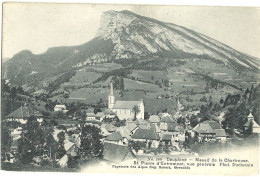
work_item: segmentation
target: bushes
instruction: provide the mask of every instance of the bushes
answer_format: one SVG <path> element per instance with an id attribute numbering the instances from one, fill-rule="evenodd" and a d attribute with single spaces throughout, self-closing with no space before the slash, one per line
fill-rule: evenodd
<path id="1" fill-rule="evenodd" d="M 134 141 L 130 142 L 130 143 L 133 149 L 134 149 L 137 153 L 139 149 L 140 150 L 146 147 L 146 143 L 141 141 Z"/>

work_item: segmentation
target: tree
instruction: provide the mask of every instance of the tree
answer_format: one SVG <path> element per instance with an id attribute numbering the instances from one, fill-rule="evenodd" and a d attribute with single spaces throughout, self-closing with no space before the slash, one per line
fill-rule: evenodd
<path id="1" fill-rule="evenodd" d="M 132 109 L 132 110 L 134 113 L 134 120 L 136 120 L 136 117 L 137 115 L 140 111 L 139 107 L 136 105 L 134 105 Z"/>
<path id="2" fill-rule="evenodd" d="M 95 107 L 94 110 L 94 114 L 97 114 L 98 112 L 102 112 L 102 111 L 99 107 Z"/>
<path id="3" fill-rule="evenodd" d="M 124 90 L 124 80 L 122 76 L 120 76 L 119 79 L 119 88 L 120 90 Z"/>
<path id="4" fill-rule="evenodd" d="M 2 122 L 1 129 L 1 154 L 2 158 L 5 157 L 5 154 L 10 151 L 12 140 L 11 136 L 11 132 L 6 123 Z"/>
<path id="5" fill-rule="evenodd" d="M 10 92 L 10 96 L 11 100 L 15 99 L 17 95 L 17 92 L 16 87 L 12 87 Z"/>
<path id="6" fill-rule="evenodd" d="M 64 156 L 66 152 L 64 146 L 65 134 L 62 130 L 59 134 L 58 132 L 57 138 L 58 136 L 58 148 L 57 152 L 58 158 L 60 158 Z"/>
<path id="7" fill-rule="evenodd" d="M 23 129 L 22 136 L 19 140 L 18 143 L 18 151 L 21 155 L 21 162 L 27 164 L 25 163 L 30 163 L 33 158 L 33 157 L 42 155 L 44 150 L 45 139 L 45 135 L 43 130 L 39 125 L 35 117 L 30 117 L 25 125 Z"/>
<path id="8" fill-rule="evenodd" d="M 150 116 L 148 112 L 144 112 L 144 119 L 147 120 L 151 117 Z"/>
<path id="9" fill-rule="evenodd" d="M 245 135 L 248 136 L 252 135 L 253 131 L 253 122 L 251 121 L 247 130 L 245 130 Z"/>
<path id="10" fill-rule="evenodd" d="M 80 154 L 82 160 L 83 158 L 83 161 L 88 161 L 88 162 L 95 159 L 99 159 L 102 157 L 103 153 L 103 145 L 101 142 L 101 140 L 103 137 L 100 132 L 101 132 L 100 129 L 94 126 L 88 125 L 86 125 L 82 127 L 82 129 L 80 139 L 81 139 Z"/>

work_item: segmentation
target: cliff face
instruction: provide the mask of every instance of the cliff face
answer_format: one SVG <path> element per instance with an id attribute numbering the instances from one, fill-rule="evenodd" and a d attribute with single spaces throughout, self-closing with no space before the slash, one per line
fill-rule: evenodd
<path id="1" fill-rule="evenodd" d="M 180 26 L 174 24 L 166 23 L 145 17 L 143 17 L 128 11 L 123 11 L 119 12 L 115 11 L 108 11 L 103 13 L 100 23 L 100 26 L 97 32 L 97 37 L 100 37 L 104 39 L 111 39 L 115 45 L 113 53 L 115 55 L 115 59 L 124 58 L 130 58 L 137 55 L 142 56 L 146 56 L 151 54 L 168 53 L 173 57 L 181 57 L 192 56 L 202 58 L 209 58 L 217 62 L 221 63 L 234 69 L 255 69 L 259 67 L 259 62 L 254 58 L 250 57 L 235 50 L 230 47 L 210 38 Z"/>

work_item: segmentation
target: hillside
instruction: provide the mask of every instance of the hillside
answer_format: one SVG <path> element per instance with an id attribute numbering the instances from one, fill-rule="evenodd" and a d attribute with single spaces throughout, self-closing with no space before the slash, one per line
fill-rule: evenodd
<path id="1" fill-rule="evenodd" d="M 135 14 L 129 11 L 107 11 L 101 16 L 100 26 L 97 30 L 96 36 L 90 41 L 78 46 L 58 47 L 51 48 L 41 54 L 36 55 L 27 50 L 18 53 L 10 59 L 3 63 L 2 68 L 2 72 L 4 79 L 8 79 L 11 84 L 20 85 L 28 92 L 38 95 L 45 94 L 48 98 L 62 102 L 72 102 L 77 101 L 84 102 L 88 104 L 95 104 L 101 100 L 106 101 L 109 88 L 108 87 L 112 78 L 122 78 L 124 82 L 124 89 L 116 94 L 123 99 L 143 98 L 148 101 L 147 106 L 152 113 L 155 113 L 161 105 L 161 109 L 172 109 L 176 102 L 176 97 L 183 98 L 184 103 L 195 106 L 201 106 L 200 99 L 204 96 L 211 97 L 216 101 L 230 93 L 233 94 L 239 93 L 252 85 L 258 85 L 260 60 L 256 58 L 235 50 L 228 46 L 211 38 L 181 26 L 171 23 L 163 22 Z M 156 99 L 161 97 L 166 99 Z"/>

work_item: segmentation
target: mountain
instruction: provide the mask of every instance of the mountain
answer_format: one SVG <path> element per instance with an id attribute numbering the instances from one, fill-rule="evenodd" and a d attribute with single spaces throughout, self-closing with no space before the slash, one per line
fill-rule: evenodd
<path id="1" fill-rule="evenodd" d="M 170 23 L 163 22 L 135 14 L 129 11 L 107 11 L 102 14 L 99 28 L 95 37 L 90 41 L 82 45 L 67 47 L 57 47 L 51 48 L 42 54 L 36 55 L 31 52 L 26 50 L 18 53 L 8 60 L 2 65 L 2 74 L 5 79 L 9 79 L 11 83 L 25 85 L 36 86 L 44 79 L 53 77 L 73 70 L 77 70 L 89 64 L 96 63 L 102 63 L 114 61 L 129 61 L 131 65 L 132 58 L 138 61 L 145 61 L 156 60 L 156 65 L 164 65 L 166 67 L 165 61 L 172 61 L 178 59 L 192 59 L 197 58 L 213 62 L 235 72 L 259 72 L 260 63 L 258 59 L 235 50 L 230 47 L 204 35 L 183 27 Z"/>

